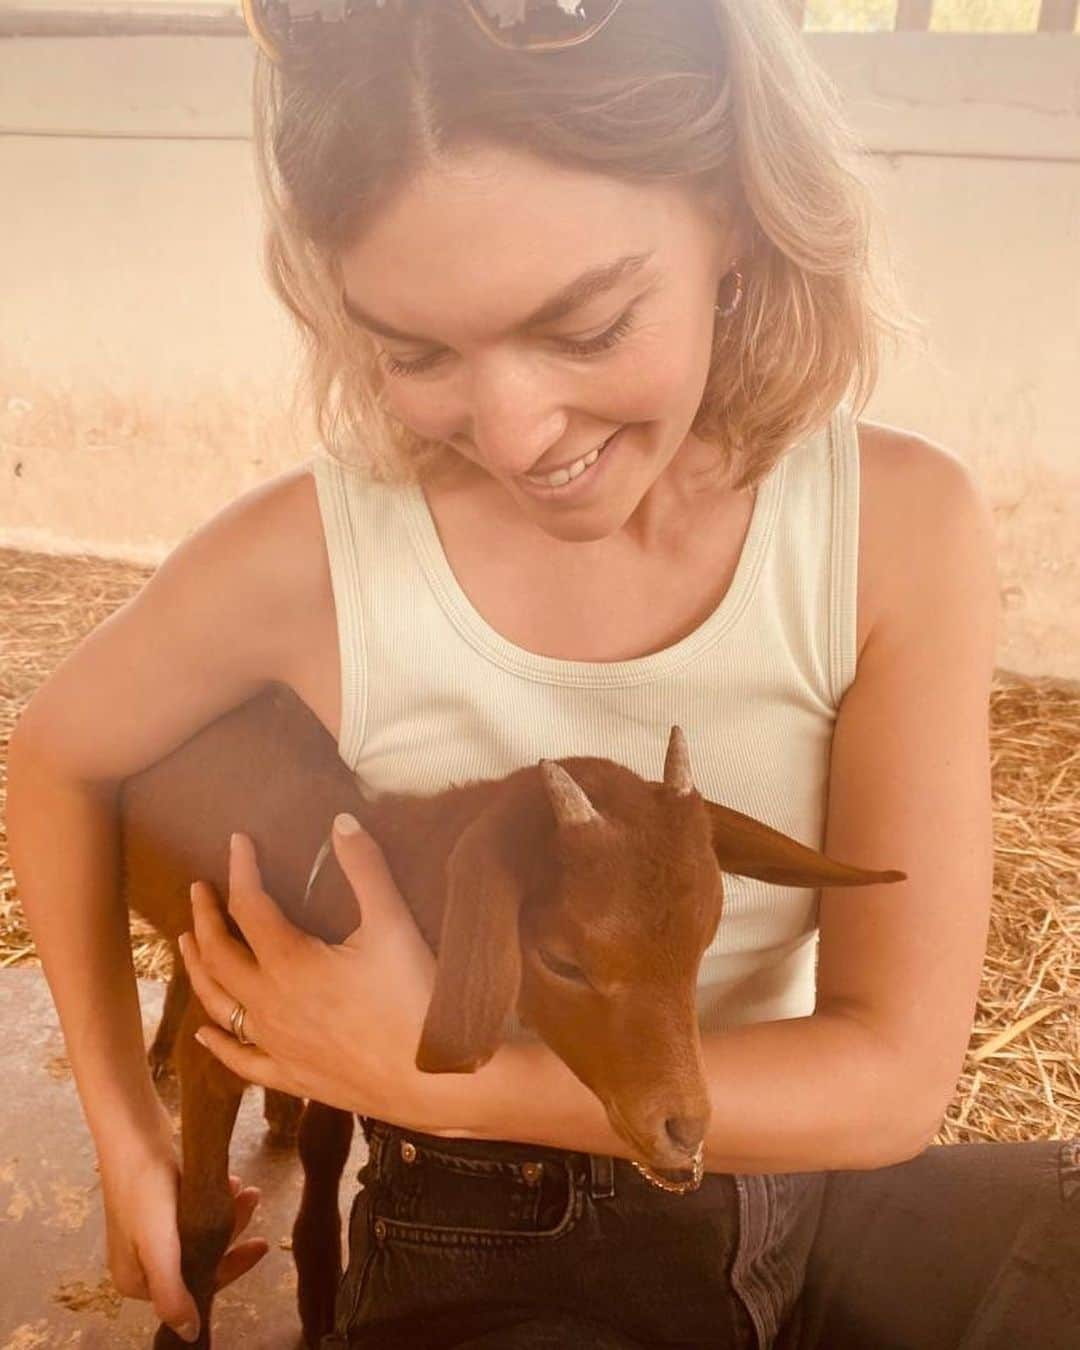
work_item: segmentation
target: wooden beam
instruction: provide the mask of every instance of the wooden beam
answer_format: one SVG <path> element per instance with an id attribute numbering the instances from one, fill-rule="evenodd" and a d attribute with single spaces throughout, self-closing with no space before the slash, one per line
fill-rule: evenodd
<path id="1" fill-rule="evenodd" d="M 128 10 L 114 4 L 112 10 L 97 12 L 90 8 L 39 10 L 34 3 L 5 4 L 0 0 L 0 39 L 23 36 L 70 37 L 96 36 L 177 35 L 243 36 L 248 31 L 240 13 L 227 13 L 223 4 L 203 14 L 193 8 L 186 13 L 167 10 L 163 5 L 160 12 L 145 5 L 134 5 Z"/>
<path id="2" fill-rule="evenodd" d="M 895 22 L 895 31 L 925 31 L 929 29 L 933 6 L 933 0 L 897 0 L 897 6 Z"/>
<path id="3" fill-rule="evenodd" d="M 1072 33 L 1076 27 L 1078 8 L 1078 0 L 1042 0 L 1038 23 L 1038 32 L 1063 32 Z"/>

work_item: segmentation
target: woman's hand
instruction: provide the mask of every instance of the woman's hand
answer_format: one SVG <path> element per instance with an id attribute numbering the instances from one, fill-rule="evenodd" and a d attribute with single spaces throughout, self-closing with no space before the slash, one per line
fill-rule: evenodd
<path id="1" fill-rule="evenodd" d="M 424 1074 L 415 1067 L 415 1056 L 434 985 L 435 959 L 398 890 L 377 842 L 364 830 L 345 836 L 335 827 L 332 841 L 339 862 L 358 900 L 357 927 L 340 945 L 330 945 L 294 926 L 262 888 L 254 845 L 248 835 L 235 834 L 230 854 L 228 912 L 242 930 L 251 951 L 229 934 L 212 887 L 199 881 L 192 889 L 194 932 L 182 936 L 181 949 L 195 993 L 213 1021 L 199 1030 L 198 1039 L 223 1063 L 247 1081 L 421 1131 L 440 1132 L 457 1123 L 452 1113 L 462 1089 L 447 1082 L 469 1076 Z M 246 1009 L 242 1032 L 255 1046 L 245 1046 L 225 1030 L 237 1001 Z"/>
<path id="2" fill-rule="evenodd" d="M 149 1147 L 145 1151 L 125 1149 L 122 1158 L 99 1157 L 106 1228 L 108 1269 L 114 1285 L 122 1296 L 152 1301 L 156 1316 L 190 1342 L 198 1339 L 199 1319 L 196 1305 L 182 1278 L 180 1242 L 177 1223 L 179 1169 L 171 1144 Z M 268 1243 L 260 1237 L 231 1245 L 249 1223 L 261 1195 L 257 1187 L 243 1188 L 238 1176 L 229 1176 L 230 1186 L 235 1203 L 234 1224 L 228 1249 L 217 1267 L 215 1288 L 221 1289 L 249 1270 L 267 1253 Z"/>

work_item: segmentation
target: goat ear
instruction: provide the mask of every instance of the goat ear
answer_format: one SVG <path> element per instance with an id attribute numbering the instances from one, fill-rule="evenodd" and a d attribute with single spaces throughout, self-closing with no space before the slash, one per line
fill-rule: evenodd
<path id="1" fill-rule="evenodd" d="M 518 918 L 524 889 L 524 869 L 528 850 L 515 817 L 520 801 L 505 793 L 483 810 L 461 834 L 447 861 L 447 898 L 442 918 L 434 987 L 416 1055 L 416 1067 L 425 1072 L 473 1072 L 491 1059 L 497 1049 L 505 1019 L 518 998 L 521 970 Z"/>
<path id="2" fill-rule="evenodd" d="M 716 859 L 721 870 L 730 874 L 752 877 L 777 885 L 815 887 L 822 885 L 851 886 L 906 880 L 907 873 L 895 870 L 874 871 L 838 862 L 747 815 L 705 800 Z"/>

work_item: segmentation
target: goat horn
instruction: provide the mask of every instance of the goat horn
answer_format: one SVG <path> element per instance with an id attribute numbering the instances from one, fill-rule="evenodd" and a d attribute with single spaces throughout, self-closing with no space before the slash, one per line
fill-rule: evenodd
<path id="1" fill-rule="evenodd" d="M 543 782 L 559 826 L 585 824 L 603 820 L 581 787 L 558 762 L 542 758 L 539 763 Z"/>
<path id="2" fill-rule="evenodd" d="M 671 730 L 664 766 L 664 785 L 680 796 L 689 795 L 694 789 L 689 759 L 688 748 L 685 735 L 676 724 Z"/>

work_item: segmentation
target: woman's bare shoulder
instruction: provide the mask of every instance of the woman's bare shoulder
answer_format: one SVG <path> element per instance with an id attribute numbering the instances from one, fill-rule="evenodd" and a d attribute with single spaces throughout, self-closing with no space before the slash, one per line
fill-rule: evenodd
<path id="1" fill-rule="evenodd" d="M 905 571 L 904 560 L 928 546 L 927 525 L 931 515 L 947 503 L 963 499 L 984 510 L 988 509 L 972 472 L 957 454 L 917 433 L 883 423 L 857 422 L 860 471 L 860 523 L 857 648 L 861 658 L 865 643 L 887 604 L 896 604 Z"/>
<path id="2" fill-rule="evenodd" d="M 314 471 L 308 462 L 279 474 L 262 486 L 268 499 L 261 516 L 269 509 L 277 547 L 261 551 L 268 591 L 282 597 L 282 618 L 287 627 L 287 640 L 282 677 L 317 716 L 336 741 L 339 733 L 341 696 L 338 634 L 330 567 Z"/>
<path id="3" fill-rule="evenodd" d="M 862 421 L 857 423 L 860 452 L 860 468 L 878 478 L 884 475 L 895 475 L 894 487 L 909 485 L 917 489 L 920 483 L 925 487 L 929 485 L 925 475 L 934 473 L 969 474 L 963 460 L 954 452 L 913 431 L 892 426 L 888 424 Z"/>
<path id="4" fill-rule="evenodd" d="M 79 780 L 118 782 L 154 763 L 222 714 L 251 698 L 273 681 L 289 684 L 336 737 L 338 688 L 336 627 L 317 502 L 309 474 L 301 468 L 249 488 L 186 536 L 151 575 L 143 587 L 79 642 L 34 693 L 21 713 L 11 738 Z"/>

